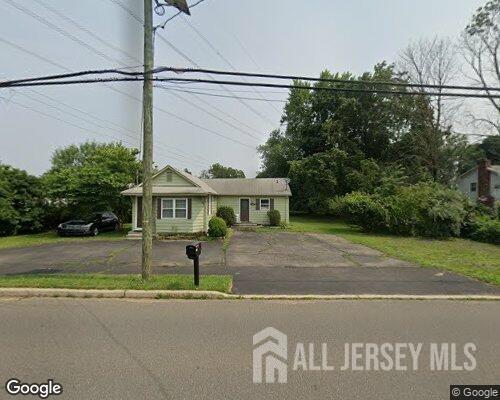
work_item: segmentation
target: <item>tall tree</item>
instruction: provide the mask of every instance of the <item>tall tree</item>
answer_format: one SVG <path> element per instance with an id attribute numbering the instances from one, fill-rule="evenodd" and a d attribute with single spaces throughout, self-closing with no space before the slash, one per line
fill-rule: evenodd
<path id="1" fill-rule="evenodd" d="M 483 87 L 488 95 L 487 104 L 489 104 L 489 111 L 482 115 L 473 115 L 472 118 L 474 123 L 488 127 L 495 133 L 500 134 L 500 100 L 492 97 L 498 92 L 493 92 L 487 89 L 489 87 L 500 87 L 500 63 L 499 59 L 500 45 L 500 0 L 490 0 L 482 7 L 478 8 L 473 16 L 471 21 L 462 34 L 462 50 L 463 56 L 470 69 L 472 75 L 470 78 L 474 84 Z"/>
<path id="2" fill-rule="evenodd" d="M 7 165 L 0 164 L 0 235 L 7 235 L 19 233 L 29 233 L 41 231 L 43 227 L 46 204 L 41 183 L 39 178 L 28 174 L 24 171 Z"/>
<path id="3" fill-rule="evenodd" d="M 56 151 L 52 159 L 52 167 L 43 177 L 49 198 L 55 203 L 63 205 L 70 212 L 78 215 L 87 214 L 94 211 L 112 210 L 123 220 L 127 220 L 130 215 L 130 201 L 119 194 L 122 190 L 126 189 L 128 184 L 133 183 L 139 175 L 141 170 L 141 164 L 137 159 L 138 150 L 125 147 L 119 143 L 112 143 L 104 144 L 92 142 L 77 146 L 73 145 Z"/>
<path id="4" fill-rule="evenodd" d="M 432 91 L 441 94 L 445 90 L 440 86 L 452 84 L 457 77 L 459 72 L 459 68 L 456 51 L 456 47 L 450 39 L 439 38 L 437 36 L 431 39 L 422 39 L 411 43 L 401 52 L 399 57 L 398 66 L 402 73 L 407 76 L 410 83 L 425 85 L 437 85 L 438 87 Z M 440 95 L 428 99 L 430 104 L 434 110 L 434 117 L 433 122 L 434 129 L 445 131 L 452 125 L 453 116 L 456 113 L 460 106 L 456 99 L 445 98 Z M 418 91 L 425 92 L 426 88 L 419 88 Z"/>
<path id="5" fill-rule="evenodd" d="M 224 178 L 245 178 L 244 171 L 229 167 L 224 166 L 219 163 L 213 163 L 208 169 L 201 172 L 200 177 L 205 179 Z"/>

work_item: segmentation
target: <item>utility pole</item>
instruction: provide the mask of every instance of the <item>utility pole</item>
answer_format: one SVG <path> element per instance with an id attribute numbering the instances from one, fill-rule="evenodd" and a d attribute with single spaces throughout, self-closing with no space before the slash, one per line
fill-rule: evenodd
<path id="1" fill-rule="evenodd" d="M 143 190 L 142 213 L 143 217 L 142 224 L 142 279 L 149 279 L 152 271 L 153 223 L 153 200 L 152 191 L 153 147 L 153 92 L 152 71 L 154 67 L 153 30 L 153 7 L 152 0 L 144 0 L 144 70 L 143 95 Z"/>
<path id="2" fill-rule="evenodd" d="M 153 88 L 154 50 L 154 42 L 155 28 L 153 26 L 153 1 L 155 2 L 154 12 L 158 15 L 162 16 L 165 12 L 165 7 L 175 7 L 178 11 L 190 15 L 189 7 L 186 0 L 155 0 L 144 0 L 144 71 L 143 94 L 143 169 L 142 214 L 143 218 L 142 223 L 142 279 L 146 280 L 150 278 L 152 271 L 153 229 L 155 218 L 153 203 L 152 184 L 153 156 Z"/>

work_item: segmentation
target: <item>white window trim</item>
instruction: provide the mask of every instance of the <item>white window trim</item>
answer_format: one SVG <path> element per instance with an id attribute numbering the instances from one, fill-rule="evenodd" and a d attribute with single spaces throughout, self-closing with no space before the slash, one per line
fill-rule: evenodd
<path id="1" fill-rule="evenodd" d="M 211 195 L 209 195 L 208 198 L 208 215 L 212 215 L 212 210 L 213 200 Z"/>
<path id="2" fill-rule="evenodd" d="M 271 205 L 270 198 L 260 198 L 259 201 L 259 209 L 262 211 L 269 211 L 271 209 Z M 268 202 L 268 206 L 265 208 L 263 208 L 262 201 L 263 200 L 267 200 Z"/>
<path id="3" fill-rule="evenodd" d="M 186 198 L 161 198 L 161 219 L 171 220 L 174 219 L 188 219 L 188 199 Z M 164 210 L 167 210 L 167 208 L 164 208 L 164 201 L 166 201 L 167 200 L 172 200 L 173 211 L 173 215 L 172 217 L 168 217 L 164 216 Z M 185 212 L 185 217 L 177 217 L 176 212 L 177 208 L 181 209 L 185 209 L 186 213 Z M 176 202 L 180 200 L 184 200 L 186 205 L 185 208 L 181 208 L 176 206 Z"/>

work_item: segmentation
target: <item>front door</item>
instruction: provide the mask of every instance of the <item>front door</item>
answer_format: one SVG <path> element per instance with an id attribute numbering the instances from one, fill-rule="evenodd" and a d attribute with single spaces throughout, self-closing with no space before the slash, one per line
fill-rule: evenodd
<path id="1" fill-rule="evenodd" d="M 249 222 L 249 199 L 240 199 L 240 220 L 243 222 Z"/>
<path id="2" fill-rule="evenodd" d="M 137 228 L 142 228 L 142 197 L 137 197 Z"/>

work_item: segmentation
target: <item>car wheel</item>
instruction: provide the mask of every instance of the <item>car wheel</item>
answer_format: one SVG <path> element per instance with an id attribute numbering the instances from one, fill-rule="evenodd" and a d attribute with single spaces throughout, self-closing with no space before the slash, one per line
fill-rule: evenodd
<path id="1" fill-rule="evenodd" d="M 91 232 L 92 237 L 93 236 L 97 236 L 99 233 L 99 231 L 97 227 L 94 227 Z"/>

